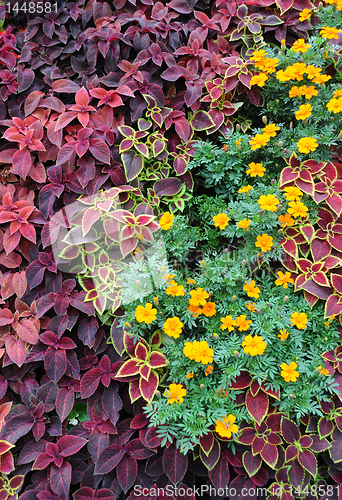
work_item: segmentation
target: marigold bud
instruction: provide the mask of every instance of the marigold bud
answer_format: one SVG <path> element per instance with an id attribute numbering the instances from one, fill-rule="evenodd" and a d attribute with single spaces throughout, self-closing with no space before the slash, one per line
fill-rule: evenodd
<path id="1" fill-rule="evenodd" d="M 236 299 L 236 295 L 233 295 L 232 297 L 232 301 L 234 301 L 235 303 Z"/>
<path id="2" fill-rule="evenodd" d="M 283 302 L 286 303 L 289 301 L 289 298 L 286 294 L 283 299 Z"/>
<path id="3" fill-rule="evenodd" d="M 283 147 L 283 141 L 279 141 L 278 144 L 279 147 Z"/>
<path id="4" fill-rule="evenodd" d="M 208 297 L 212 297 L 213 293 L 212 291 L 209 291 L 208 295 L 210 296 Z"/>
<path id="5" fill-rule="evenodd" d="M 203 259 L 200 264 L 202 268 L 205 268 L 206 266 L 205 262 Z"/>
<path id="6" fill-rule="evenodd" d="M 289 397 L 290 400 L 293 400 L 294 399 L 294 395 L 292 394 L 290 394 Z"/>
<path id="7" fill-rule="evenodd" d="M 161 393 L 158 389 L 155 393 L 155 394 L 159 399 L 161 397 Z"/>
<path id="8" fill-rule="evenodd" d="M 266 126 L 268 121 L 266 116 L 264 116 L 266 115 L 262 116 L 262 121 Z"/>
<path id="9" fill-rule="evenodd" d="M 263 213 L 264 212 L 260 209 L 258 212 L 259 215 L 262 215 Z"/>
<path id="10" fill-rule="evenodd" d="M 289 125 L 289 128 L 292 132 L 293 128 L 293 122 L 291 121 Z"/>
<path id="11" fill-rule="evenodd" d="M 277 205 L 277 209 L 279 209 L 279 210 L 282 208 L 282 204 L 281 203 Z"/>
<path id="12" fill-rule="evenodd" d="M 236 349 L 233 353 L 234 357 L 237 358 L 239 357 L 239 353 Z"/>
<path id="13" fill-rule="evenodd" d="M 240 131 L 241 127 L 239 124 L 236 124 L 236 131 Z"/>
<path id="14" fill-rule="evenodd" d="M 276 181 L 274 180 L 276 179 L 271 179 L 271 184 L 274 185 Z"/>
<path id="15" fill-rule="evenodd" d="M 324 341 L 328 341 L 328 338 L 326 337 L 325 336 Z"/>
<path id="16" fill-rule="evenodd" d="M 213 337 L 216 339 L 220 338 L 219 337 L 219 335 L 215 332 L 214 334 L 213 332 Z"/>
<path id="17" fill-rule="evenodd" d="M 267 307 L 270 307 L 270 303 L 268 301 L 266 304 Z"/>
<path id="18" fill-rule="evenodd" d="M 124 323 L 126 327 L 130 327 L 132 325 L 128 322 L 126 322 Z"/>
<path id="19" fill-rule="evenodd" d="M 241 263 L 242 267 L 245 267 L 247 263 L 247 262 L 244 258 Z"/>
<path id="20" fill-rule="evenodd" d="M 141 281 L 140 280 L 136 280 L 136 285 L 139 286 L 141 285 Z"/>
<path id="21" fill-rule="evenodd" d="M 259 309 L 256 310 L 256 311 L 259 316 L 261 314 L 261 310 Z"/>
<path id="22" fill-rule="evenodd" d="M 205 386 L 204 384 L 200 384 L 200 390 L 204 390 Z"/>

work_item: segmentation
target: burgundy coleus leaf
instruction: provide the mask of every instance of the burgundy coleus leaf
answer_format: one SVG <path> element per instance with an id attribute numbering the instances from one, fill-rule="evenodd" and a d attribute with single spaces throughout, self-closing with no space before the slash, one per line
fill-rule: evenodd
<path id="1" fill-rule="evenodd" d="M 254 420 L 259 424 L 263 421 L 267 414 L 269 406 L 269 399 L 268 395 L 264 392 L 260 390 L 254 397 L 250 389 L 246 396 L 246 406 L 247 410 Z"/>
<path id="2" fill-rule="evenodd" d="M 262 458 L 258 455 L 254 456 L 252 452 L 253 451 L 247 451 L 243 453 L 242 459 L 243 465 L 249 476 L 250 477 L 257 473 L 259 470 L 262 464 Z"/>
<path id="3" fill-rule="evenodd" d="M 211 469 L 212 470 L 217 463 L 220 457 L 220 453 L 221 449 L 220 442 L 215 439 L 214 439 L 212 448 L 208 454 L 205 454 L 202 450 L 201 448 L 200 452 L 200 456 L 201 460 L 210 472 Z"/>
<path id="4" fill-rule="evenodd" d="M 111 381 L 116 375 L 117 367 L 117 363 L 111 364 L 109 357 L 106 355 L 102 357 L 102 358 L 98 366 L 86 372 L 84 376 L 82 377 L 80 386 L 81 394 L 81 398 L 87 398 L 93 394 L 96 390 L 100 382 L 106 387 L 109 387 Z"/>
<path id="5" fill-rule="evenodd" d="M 283 417 L 281 421 L 281 432 L 284 439 L 287 443 L 292 444 L 299 440 L 300 436 L 300 432 L 297 425 L 292 421 L 289 419 L 285 417 Z"/>
<path id="6" fill-rule="evenodd" d="M 180 482 L 183 478 L 186 472 L 188 464 L 188 457 L 179 451 L 173 443 L 169 447 L 164 450 L 162 461 L 165 473 L 170 480 L 174 483 Z"/>
<path id="7" fill-rule="evenodd" d="M 84 486 L 73 494 L 74 500 L 115 500 L 116 496 L 113 491 L 107 488 L 94 489 L 90 487 Z"/>

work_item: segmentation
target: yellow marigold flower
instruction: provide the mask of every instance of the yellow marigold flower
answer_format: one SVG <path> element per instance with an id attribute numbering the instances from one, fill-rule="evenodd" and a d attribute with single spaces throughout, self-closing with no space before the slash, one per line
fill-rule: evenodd
<path id="1" fill-rule="evenodd" d="M 194 341 L 193 344 L 193 358 L 196 362 L 200 362 L 203 364 L 208 364 L 213 362 L 214 351 L 209 346 L 207 342 L 208 341 Z"/>
<path id="2" fill-rule="evenodd" d="M 235 145 L 236 143 L 237 148 L 240 148 L 241 144 L 241 138 L 237 140 L 235 140 Z"/>
<path id="3" fill-rule="evenodd" d="M 248 281 L 243 287 L 243 289 L 247 294 L 247 296 L 252 298 L 259 299 L 260 289 L 259 287 L 255 287 L 255 281 L 253 280 Z"/>
<path id="4" fill-rule="evenodd" d="M 268 135 L 270 137 L 275 137 L 278 130 L 281 128 L 272 123 L 271 123 L 267 125 L 262 129 L 264 134 Z"/>
<path id="5" fill-rule="evenodd" d="M 299 39 L 293 43 L 292 48 L 295 51 L 293 52 L 298 52 L 303 53 L 307 51 L 311 46 L 312 45 L 306 44 L 304 39 Z"/>
<path id="6" fill-rule="evenodd" d="M 235 321 L 239 331 L 245 331 L 249 329 L 251 324 L 252 324 L 252 320 L 248 320 L 246 319 L 246 315 L 241 315 L 237 317 Z"/>
<path id="7" fill-rule="evenodd" d="M 187 284 L 195 284 L 195 280 L 193 279 L 188 278 L 187 280 Z"/>
<path id="8" fill-rule="evenodd" d="M 282 215 L 279 216 L 278 219 L 280 221 L 281 225 L 282 228 L 287 227 L 291 227 L 295 224 L 295 220 L 289 215 L 291 214 L 286 213 L 284 216 Z"/>
<path id="9" fill-rule="evenodd" d="M 342 31 L 332 27 L 323 27 L 320 31 L 322 38 L 333 39 L 338 39 L 338 34 Z"/>
<path id="10" fill-rule="evenodd" d="M 279 204 L 279 200 L 273 195 L 261 195 L 258 201 L 259 206 L 263 210 L 275 212 L 277 209 L 277 204 Z"/>
<path id="11" fill-rule="evenodd" d="M 210 317 L 215 315 L 216 313 L 216 306 L 214 302 L 207 302 L 203 307 L 202 312 L 206 317 Z"/>
<path id="12" fill-rule="evenodd" d="M 255 311 L 257 308 L 256 304 L 253 302 L 254 303 L 248 302 L 246 305 L 246 306 L 251 312 L 255 312 Z"/>
<path id="13" fill-rule="evenodd" d="M 255 176 L 263 177 L 266 170 L 266 168 L 262 167 L 262 163 L 258 163 L 252 162 L 248 165 L 250 168 L 246 170 L 246 174 L 251 176 L 252 177 L 257 177 Z"/>
<path id="14" fill-rule="evenodd" d="M 236 417 L 230 414 L 230 415 L 223 417 L 223 419 L 218 419 L 216 422 L 215 431 L 222 437 L 231 438 L 232 434 L 236 434 L 239 430 L 238 426 L 234 423 L 236 419 Z"/>
<path id="15" fill-rule="evenodd" d="M 185 291 L 183 286 L 182 285 L 178 285 L 173 279 L 168 286 L 166 288 L 166 294 L 174 297 L 177 296 L 184 296 L 186 292 Z"/>
<path id="16" fill-rule="evenodd" d="M 220 326 L 221 330 L 229 329 L 228 330 L 229 332 L 233 331 L 235 326 L 236 326 L 236 321 L 231 317 L 233 316 L 229 315 L 224 318 L 221 318 L 221 322 L 224 323 Z"/>
<path id="17" fill-rule="evenodd" d="M 285 72 L 286 76 L 289 76 L 291 80 L 295 80 L 300 81 L 303 79 L 303 76 L 306 71 L 306 67 L 305 63 L 301 63 L 297 62 L 299 63 L 294 63 L 293 65 L 286 68 Z"/>
<path id="18" fill-rule="evenodd" d="M 253 151 L 261 147 L 266 145 L 266 144 L 269 140 L 269 136 L 265 134 L 256 134 L 256 136 L 252 138 L 249 142 L 249 143 L 251 146 L 251 150 L 253 150 Z"/>
<path id="19" fill-rule="evenodd" d="M 251 221 L 250 219 L 244 219 L 242 220 L 237 223 L 237 227 L 239 228 L 246 229 L 244 230 L 248 229 L 249 225 L 250 225 Z"/>
<path id="20" fill-rule="evenodd" d="M 194 359 L 193 352 L 193 344 L 190 342 L 186 342 L 184 345 L 183 350 L 183 354 L 187 357 L 192 360 Z"/>
<path id="21" fill-rule="evenodd" d="M 317 84 L 321 84 L 325 83 L 331 79 L 332 77 L 329 75 L 322 74 L 324 75 L 319 75 L 313 79 L 313 82 Z"/>
<path id="22" fill-rule="evenodd" d="M 214 366 L 210 365 L 206 368 L 205 372 L 205 376 L 211 375 L 213 371 L 213 367 Z"/>
<path id="23" fill-rule="evenodd" d="M 342 97 L 338 97 L 340 98 L 333 98 L 328 102 L 326 106 L 328 110 L 328 111 L 336 113 L 338 113 L 342 111 Z"/>
<path id="24" fill-rule="evenodd" d="M 305 98 L 309 100 L 311 97 L 319 95 L 318 94 L 318 90 L 313 86 L 312 85 L 308 87 L 305 85 L 301 87 L 302 95 L 304 95 Z"/>
<path id="25" fill-rule="evenodd" d="M 285 82 L 291 80 L 291 77 L 283 70 L 278 70 L 276 74 L 276 78 L 281 82 Z"/>
<path id="26" fill-rule="evenodd" d="M 299 377 L 299 373 L 294 370 L 297 368 L 297 364 L 294 362 L 290 362 L 289 366 L 285 363 L 282 363 L 280 366 L 282 370 L 281 372 L 281 376 L 285 379 L 286 382 L 296 382 L 297 378 Z"/>
<path id="27" fill-rule="evenodd" d="M 294 281 L 291 277 L 291 273 L 289 272 L 285 272 L 285 275 L 282 271 L 278 271 L 277 274 L 279 278 L 275 280 L 275 283 L 277 286 L 281 286 L 286 289 L 287 287 L 288 289 L 288 283 L 293 284 L 294 282 Z"/>
<path id="28" fill-rule="evenodd" d="M 187 310 L 193 313 L 193 317 L 196 318 L 201 314 L 202 314 L 203 310 L 200 307 L 189 304 L 189 306 Z"/>
<path id="29" fill-rule="evenodd" d="M 202 288 L 198 288 L 195 290 L 193 290 L 189 292 L 191 296 L 191 299 L 189 299 L 189 303 L 194 306 L 200 306 L 200 305 L 204 306 L 206 303 L 206 299 L 209 298 L 209 294 Z"/>
<path id="30" fill-rule="evenodd" d="M 297 311 L 293 313 L 292 313 L 291 317 L 290 322 L 293 326 L 295 326 L 299 329 L 306 329 L 308 320 L 307 315 L 304 313 L 298 313 L 298 311 Z"/>
<path id="31" fill-rule="evenodd" d="M 186 376 L 187 379 L 189 379 L 193 378 L 193 372 L 188 372 Z"/>
<path id="32" fill-rule="evenodd" d="M 294 217 L 306 217 L 307 215 L 308 209 L 302 202 L 298 201 L 291 201 L 293 202 L 289 202 L 289 207 L 287 211 L 290 214 Z"/>
<path id="33" fill-rule="evenodd" d="M 175 402 L 178 404 L 182 403 L 185 400 L 183 399 L 186 394 L 186 389 L 184 389 L 182 384 L 176 384 L 174 383 L 169 385 L 169 388 L 165 390 L 164 394 L 168 399 L 168 403 L 172 404 Z"/>
<path id="34" fill-rule="evenodd" d="M 299 110 L 295 112 L 295 117 L 296 115 L 297 120 L 304 120 L 311 116 L 312 112 L 312 107 L 310 103 L 303 105 L 300 106 Z"/>
<path id="35" fill-rule="evenodd" d="M 244 348 L 244 352 L 251 355 L 251 356 L 262 355 L 264 352 L 267 346 L 266 342 L 265 342 L 261 336 L 256 335 L 253 337 L 249 335 L 245 337 L 243 343 L 242 341 L 242 345 Z"/>
<path id="36" fill-rule="evenodd" d="M 170 318 L 167 319 L 163 325 L 163 329 L 166 334 L 171 337 L 178 338 L 182 332 L 183 323 L 181 322 L 177 316 Z"/>
<path id="37" fill-rule="evenodd" d="M 322 68 L 313 66 L 314 65 L 308 65 L 306 68 L 305 72 L 307 75 L 308 79 L 312 80 L 312 79 L 317 77 L 318 76 L 319 76 L 322 71 Z"/>
<path id="38" fill-rule="evenodd" d="M 288 338 L 289 334 L 286 329 L 282 329 L 278 331 L 281 333 L 277 335 L 279 336 L 277 337 L 279 337 L 281 341 L 285 341 Z"/>
<path id="39" fill-rule="evenodd" d="M 172 278 L 173 278 L 176 276 L 172 274 L 166 274 L 162 276 L 162 279 L 167 283 L 171 282 Z"/>
<path id="40" fill-rule="evenodd" d="M 329 371 L 329 369 L 328 371 L 325 367 L 324 369 L 321 365 L 317 367 L 317 369 L 319 372 L 320 373 L 323 375 L 328 376 L 330 374 Z"/>
<path id="41" fill-rule="evenodd" d="M 174 214 L 170 214 L 170 212 L 165 212 L 159 221 L 160 227 L 164 230 L 168 230 L 173 224 Z"/>
<path id="42" fill-rule="evenodd" d="M 305 22 L 303 21 L 309 20 L 312 14 L 312 11 L 306 8 L 301 12 L 300 11 L 299 17 L 299 21 L 301 22 Z"/>
<path id="43" fill-rule="evenodd" d="M 153 308 L 152 304 L 147 302 L 145 306 L 139 305 L 137 307 L 135 313 L 135 317 L 138 322 L 144 322 L 148 324 L 152 323 L 156 318 L 157 313 L 157 309 Z"/>
<path id="44" fill-rule="evenodd" d="M 289 93 L 289 97 L 291 98 L 295 97 L 299 97 L 303 95 L 302 87 L 294 86 L 290 89 Z"/>
<path id="45" fill-rule="evenodd" d="M 273 244 L 273 238 L 265 233 L 261 234 L 263 235 L 258 235 L 255 244 L 255 246 L 260 248 L 262 252 L 266 252 L 270 250 L 272 248 Z"/>
<path id="46" fill-rule="evenodd" d="M 291 186 L 289 187 L 285 187 L 284 190 L 284 194 L 287 201 L 293 201 L 300 200 L 300 197 L 303 196 L 303 192 L 297 187 L 295 186 Z"/>
<path id="47" fill-rule="evenodd" d="M 253 187 L 250 185 L 246 185 L 248 186 L 244 186 L 238 190 L 239 195 L 240 194 L 243 193 L 247 193 L 252 190 L 253 190 Z"/>
<path id="48" fill-rule="evenodd" d="M 220 213 L 213 217 L 213 222 L 215 223 L 215 227 L 219 227 L 222 231 L 226 227 L 229 221 L 229 217 L 224 213 Z"/>
<path id="49" fill-rule="evenodd" d="M 264 50 L 260 49 L 262 50 L 257 50 L 253 52 L 252 56 L 250 58 L 251 61 L 259 62 L 264 60 L 264 57 L 268 55 L 268 53 Z"/>
<path id="50" fill-rule="evenodd" d="M 277 58 L 269 58 L 267 57 L 258 63 L 255 63 L 255 66 L 262 71 L 267 74 L 270 74 L 275 72 L 275 67 L 278 65 L 279 61 Z"/>
<path id="51" fill-rule="evenodd" d="M 260 73 L 256 75 L 253 75 L 250 81 L 250 85 L 258 85 L 259 87 L 263 87 L 268 79 L 268 77 L 267 75 L 263 73 Z"/>
<path id="52" fill-rule="evenodd" d="M 337 98 L 342 96 L 342 89 L 339 89 L 335 91 L 333 97 L 333 98 Z"/>
<path id="53" fill-rule="evenodd" d="M 300 153 L 302 153 L 306 154 L 312 152 L 316 150 L 318 146 L 317 141 L 315 138 L 307 137 L 303 137 L 297 142 L 297 146 Z"/>

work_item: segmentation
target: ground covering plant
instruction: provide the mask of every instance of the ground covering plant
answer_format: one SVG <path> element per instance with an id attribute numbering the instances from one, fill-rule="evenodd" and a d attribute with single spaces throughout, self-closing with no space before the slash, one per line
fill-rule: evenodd
<path id="1" fill-rule="evenodd" d="M 342 5 L 340 1 L 278 0 L 219 1 L 174 0 L 167 2 L 115 0 L 111 2 L 58 0 L 51 11 L 21 0 L 0 6 L 0 163 L 0 343 L 0 499 L 30 500 L 161 499 L 172 486 L 171 500 L 195 500 L 194 487 L 207 486 L 207 498 L 253 499 L 339 498 L 341 480 L 342 407 L 342 274 L 340 269 L 342 241 L 342 84 L 341 75 Z M 225 492 L 218 495 L 209 491 L 209 486 Z"/>

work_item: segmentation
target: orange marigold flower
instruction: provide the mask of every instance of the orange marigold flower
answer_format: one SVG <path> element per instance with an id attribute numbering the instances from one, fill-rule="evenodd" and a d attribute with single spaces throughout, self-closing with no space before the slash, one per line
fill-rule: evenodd
<path id="1" fill-rule="evenodd" d="M 177 296 L 184 296 L 186 292 L 185 291 L 183 286 L 182 285 L 178 285 L 174 280 L 171 280 L 170 284 L 166 287 L 166 294 L 174 297 Z"/>
<path id="2" fill-rule="evenodd" d="M 299 110 L 295 112 L 295 117 L 296 115 L 297 120 L 304 120 L 311 116 L 312 112 L 312 107 L 310 103 L 303 105 L 300 106 Z"/>
<path id="3" fill-rule="evenodd" d="M 224 213 L 220 213 L 213 217 L 213 222 L 215 223 L 215 227 L 219 227 L 222 231 L 226 227 L 229 221 L 229 217 Z"/>
<path id="4" fill-rule="evenodd" d="M 222 437 L 231 438 L 232 434 L 236 434 L 239 430 L 238 426 L 234 423 L 236 419 L 236 417 L 230 414 L 231 415 L 226 416 L 221 419 L 218 419 L 216 422 L 215 431 Z"/>
<path id="5" fill-rule="evenodd" d="M 282 271 L 278 271 L 277 274 L 279 278 L 275 280 L 275 284 L 278 286 L 281 286 L 286 289 L 288 288 L 288 283 L 293 284 L 294 282 L 294 281 L 291 277 L 291 273 L 289 272 L 285 272 L 285 275 Z"/>
<path id="6" fill-rule="evenodd" d="M 239 195 L 240 194 L 244 193 L 248 193 L 249 191 L 253 190 L 253 187 L 250 185 L 246 185 L 248 186 L 244 186 L 238 190 Z"/>
<path id="7" fill-rule="evenodd" d="M 187 310 L 193 313 L 193 317 L 196 318 L 201 314 L 202 314 L 203 310 L 200 307 L 189 304 L 189 306 Z"/>
<path id="8" fill-rule="evenodd" d="M 290 322 L 294 327 L 295 325 L 298 329 L 302 329 L 302 330 L 306 329 L 308 320 L 307 315 L 304 313 L 298 313 L 298 311 L 297 311 L 293 313 L 292 313 L 291 317 Z"/>
<path id="9" fill-rule="evenodd" d="M 253 302 L 254 303 L 248 302 L 246 305 L 246 306 L 251 312 L 255 312 L 257 308 L 256 304 Z"/>
<path id="10" fill-rule="evenodd" d="M 215 315 L 216 313 L 216 306 L 214 302 L 207 302 L 203 307 L 202 312 L 206 317 L 210 317 Z"/>
<path id="11" fill-rule="evenodd" d="M 297 146 L 300 153 L 302 153 L 306 154 L 312 152 L 316 150 L 318 146 L 317 141 L 315 138 L 307 137 L 303 137 L 297 142 Z"/>
<path id="12" fill-rule="evenodd" d="M 312 85 L 308 87 L 305 85 L 301 87 L 302 91 L 302 96 L 303 94 L 305 98 L 309 100 L 313 96 L 317 96 L 318 94 L 318 90 L 313 86 Z"/>
<path id="13" fill-rule="evenodd" d="M 271 124 L 266 125 L 262 130 L 264 134 L 268 135 L 270 137 L 275 137 L 278 130 L 279 132 L 280 128 L 273 123 L 269 123 Z"/>
<path id="14" fill-rule="evenodd" d="M 308 65 L 306 68 L 305 72 L 307 75 L 308 79 L 312 80 L 312 79 L 317 77 L 318 76 L 319 76 L 322 71 L 322 68 L 313 66 L 314 65 Z"/>
<path id="15" fill-rule="evenodd" d="M 210 365 L 206 368 L 205 372 L 205 376 L 211 375 L 213 371 L 213 367 L 214 366 Z"/>
<path id="16" fill-rule="evenodd" d="M 173 224 L 174 214 L 170 214 L 170 212 L 165 212 L 161 218 L 159 220 L 160 227 L 164 230 L 168 230 Z"/>
<path id="17" fill-rule="evenodd" d="M 263 210 L 275 212 L 277 209 L 277 204 L 279 204 L 279 200 L 273 195 L 263 195 L 259 197 L 258 204 L 259 204 L 261 209 Z"/>
<path id="18" fill-rule="evenodd" d="M 237 227 L 242 229 L 247 230 L 251 222 L 251 220 L 249 219 L 244 219 L 242 220 L 237 223 Z"/>
<path id="19" fill-rule="evenodd" d="M 249 142 L 249 143 L 251 146 L 251 150 L 253 150 L 253 151 L 261 147 L 266 145 L 269 140 L 270 137 L 266 134 L 256 134 L 256 136 L 252 138 Z"/>
<path id="20" fill-rule="evenodd" d="M 243 289 L 247 294 L 247 296 L 252 298 L 259 299 L 260 289 L 259 287 L 255 287 L 255 281 L 253 280 L 248 281 L 243 287 Z"/>
<path id="21" fill-rule="evenodd" d="M 251 356 L 262 355 L 264 352 L 267 346 L 266 342 L 265 342 L 261 336 L 256 335 L 253 337 L 249 335 L 245 337 L 243 343 L 242 341 L 242 346 L 244 346 L 244 352 L 251 355 Z"/>
<path id="22" fill-rule="evenodd" d="M 267 169 L 262 166 L 262 163 L 258 163 L 252 162 L 248 165 L 249 167 L 250 168 L 246 170 L 246 174 L 251 176 L 252 177 L 257 177 L 255 176 L 263 177 L 266 170 Z"/>
<path id="23" fill-rule="evenodd" d="M 206 299 L 209 298 L 209 294 L 202 288 L 197 288 L 196 290 L 192 290 L 189 292 L 191 296 L 191 300 L 190 298 L 189 301 L 190 305 L 196 306 L 200 306 L 200 305 L 204 306 L 206 303 Z"/>
<path id="24" fill-rule="evenodd" d="M 193 378 L 193 372 L 188 372 L 186 376 L 187 379 L 189 379 Z"/>
<path id="25" fill-rule="evenodd" d="M 311 46 L 312 45 L 306 44 L 304 39 L 299 39 L 293 43 L 292 48 L 294 52 L 298 52 L 303 53 L 307 51 Z"/>
<path id="26" fill-rule="evenodd" d="M 319 75 L 313 79 L 313 82 L 317 84 L 321 84 L 325 83 L 331 79 L 332 77 L 329 75 L 322 74 L 324 75 Z"/>
<path id="27" fill-rule="evenodd" d="M 332 112 L 335 114 L 341 112 L 342 112 L 342 97 L 338 97 L 340 98 L 332 98 L 326 105 L 328 111 Z"/>
<path id="28" fill-rule="evenodd" d="M 270 250 L 272 248 L 273 244 L 273 238 L 265 233 L 261 234 L 263 235 L 258 235 L 255 244 L 255 246 L 260 248 L 262 252 L 266 252 Z"/>
<path id="29" fill-rule="evenodd" d="M 289 334 L 286 329 L 282 329 L 278 331 L 281 333 L 277 335 L 279 336 L 277 337 L 279 337 L 281 341 L 285 341 L 288 338 Z"/>
<path id="30" fill-rule="evenodd" d="M 300 11 L 299 17 L 299 21 L 301 22 L 305 22 L 303 21 L 309 20 L 312 14 L 312 10 L 305 8 L 301 13 Z"/>
<path id="31" fill-rule="evenodd" d="M 182 384 L 170 384 L 168 389 L 165 390 L 164 394 L 168 399 L 168 403 L 172 404 L 175 402 L 178 404 L 182 403 L 185 400 L 183 399 L 186 394 L 186 389 L 184 389 Z"/>
<path id="32" fill-rule="evenodd" d="M 301 196 L 303 196 L 303 193 L 298 187 L 294 186 L 284 187 L 284 194 L 287 201 L 294 201 L 298 200 L 299 201 Z"/>
<path id="33" fill-rule="evenodd" d="M 237 317 L 235 321 L 236 323 L 236 325 L 239 331 L 245 331 L 249 329 L 251 324 L 252 324 L 252 320 L 248 320 L 246 319 L 246 315 L 241 315 Z"/>
<path id="34" fill-rule="evenodd" d="M 174 337 L 175 339 L 179 338 L 179 337 L 182 332 L 183 323 L 181 322 L 177 316 L 170 318 L 167 319 L 163 325 L 163 329 L 166 334 L 171 337 Z"/>
<path id="35" fill-rule="evenodd" d="M 193 348 L 192 352 L 193 358 L 196 362 L 200 362 L 203 364 L 208 364 L 213 362 L 214 351 L 209 346 L 207 342 L 208 341 L 194 341 L 193 344 Z"/>
<path id="36" fill-rule="evenodd" d="M 236 321 L 232 318 L 233 317 L 229 315 L 224 318 L 221 318 L 221 322 L 224 323 L 220 326 L 221 330 L 229 329 L 228 330 L 229 332 L 233 331 L 235 326 L 236 326 Z"/>
<path id="37" fill-rule="evenodd" d="M 295 370 L 297 368 L 297 364 L 295 362 L 291 362 L 288 366 L 286 363 L 283 363 L 279 366 L 282 368 L 281 375 L 285 380 L 287 382 L 296 382 L 297 378 L 299 377 L 299 373 Z"/>
<path id="38" fill-rule="evenodd" d="M 263 87 L 268 79 L 268 77 L 267 75 L 263 73 L 260 73 L 256 75 L 253 75 L 250 81 L 250 85 L 258 85 L 259 87 Z"/>
<path id="39" fill-rule="evenodd" d="M 341 32 L 341 30 L 331 27 L 323 27 L 320 31 L 322 38 L 333 39 L 338 39 L 338 36 Z"/>
<path id="40" fill-rule="evenodd" d="M 295 220 L 289 215 L 291 214 L 286 213 L 284 216 L 282 215 L 279 216 L 278 219 L 280 221 L 281 225 L 282 228 L 287 227 L 291 227 L 295 224 Z"/>

